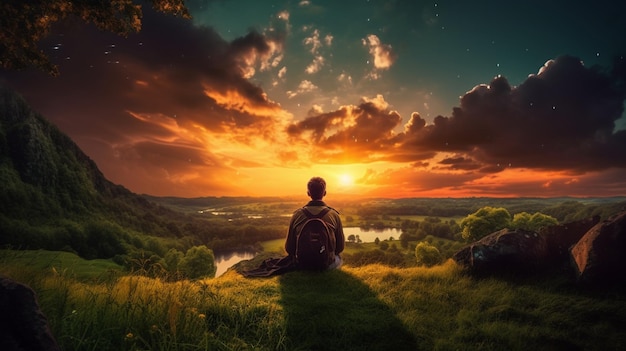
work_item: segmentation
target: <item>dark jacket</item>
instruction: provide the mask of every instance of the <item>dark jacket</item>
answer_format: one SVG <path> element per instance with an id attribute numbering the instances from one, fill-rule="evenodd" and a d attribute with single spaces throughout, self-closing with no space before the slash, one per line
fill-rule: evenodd
<path id="1" fill-rule="evenodd" d="M 331 208 L 331 209 L 322 219 L 327 223 L 329 227 L 334 233 L 335 240 L 333 244 L 331 239 L 332 251 L 338 256 L 344 249 L 345 240 L 342 223 L 339 214 L 336 210 Z M 300 209 L 295 210 L 292 216 L 285 245 L 285 249 L 290 256 L 295 256 L 297 236 L 307 218 L 300 207 Z M 304 206 L 314 215 L 319 214 L 325 207 L 329 207 L 322 201 L 311 201 Z"/>

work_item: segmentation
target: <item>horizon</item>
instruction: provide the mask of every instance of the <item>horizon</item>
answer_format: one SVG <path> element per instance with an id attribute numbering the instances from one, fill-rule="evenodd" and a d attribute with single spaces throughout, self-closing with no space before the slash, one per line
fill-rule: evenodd
<path id="1" fill-rule="evenodd" d="M 348 197 L 369 198 L 598 198 L 626 196 L 626 128 L 624 75 L 626 44 L 615 36 L 626 31 L 626 23 L 614 14 L 625 12 L 626 4 L 607 1 L 590 7 L 581 1 L 569 2 L 567 7 L 535 1 L 515 5 L 489 1 L 479 4 L 448 4 L 444 2 L 372 3 L 368 1 L 331 3 L 305 0 L 274 5 L 247 0 L 214 3 L 187 1 L 193 20 L 158 14 L 144 5 L 143 29 L 125 38 L 95 30 L 93 26 L 68 21 L 58 25 L 40 46 L 60 68 L 59 78 L 33 70 L 17 72 L 0 70 L 0 79 L 21 94 L 35 109 L 73 139 L 109 180 L 139 194 L 161 197 L 306 197 L 306 182 L 315 175 L 326 179 L 329 199 Z"/>

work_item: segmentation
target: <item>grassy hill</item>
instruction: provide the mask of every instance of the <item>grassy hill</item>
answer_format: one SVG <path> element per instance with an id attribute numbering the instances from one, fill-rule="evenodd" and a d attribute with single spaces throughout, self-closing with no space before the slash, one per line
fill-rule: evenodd
<path id="1" fill-rule="evenodd" d="M 35 251 L 1 256 L 0 273 L 29 284 L 35 289 L 55 335 L 64 350 L 475 350 L 617 350 L 626 347 L 626 296 L 623 291 L 586 291 L 569 284 L 567 280 L 546 274 L 531 277 L 487 278 L 479 279 L 466 275 L 451 261 L 432 268 L 392 268 L 382 265 L 346 266 L 339 270 L 321 273 L 294 272 L 266 279 L 247 279 L 233 270 L 218 278 L 194 281 L 168 282 L 162 279 L 139 276 L 112 276 L 107 265 L 91 266 L 91 273 L 84 276 L 71 269 L 41 269 L 44 261 L 54 264 L 49 255 Z M 21 264 L 24 259 L 40 263 L 32 268 Z M 97 270 L 101 273 L 101 279 L 93 279 Z"/>

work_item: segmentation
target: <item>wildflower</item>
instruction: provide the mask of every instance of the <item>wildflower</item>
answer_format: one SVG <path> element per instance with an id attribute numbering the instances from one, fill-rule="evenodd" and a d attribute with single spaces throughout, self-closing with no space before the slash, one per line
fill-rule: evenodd
<path id="1" fill-rule="evenodd" d="M 201 313 L 199 315 L 198 313 L 198 318 L 203 319 L 207 318 L 206 317 L 206 315 Z"/>
<path id="2" fill-rule="evenodd" d="M 129 340 L 133 338 L 134 336 L 130 331 L 127 335 L 126 333 L 126 339 Z"/>

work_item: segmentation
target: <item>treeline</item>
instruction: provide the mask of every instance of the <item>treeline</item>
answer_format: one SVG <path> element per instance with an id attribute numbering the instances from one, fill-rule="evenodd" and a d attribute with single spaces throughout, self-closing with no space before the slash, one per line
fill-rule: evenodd
<path id="1" fill-rule="evenodd" d="M 452 198 L 420 198 L 400 199 L 368 200 L 357 203 L 345 203 L 345 207 L 354 207 L 356 215 L 366 218 L 375 218 L 381 216 L 416 216 L 439 217 L 463 217 L 480 209 L 487 206 L 504 208 L 511 213 L 527 212 L 531 213 L 540 212 L 551 216 L 562 222 L 568 222 L 599 215 L 604 219 L 626 207 L 626 198 L 622 197 L 578 199 L 574 198 Z"/>

